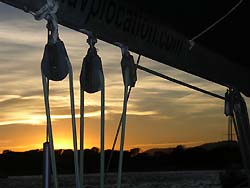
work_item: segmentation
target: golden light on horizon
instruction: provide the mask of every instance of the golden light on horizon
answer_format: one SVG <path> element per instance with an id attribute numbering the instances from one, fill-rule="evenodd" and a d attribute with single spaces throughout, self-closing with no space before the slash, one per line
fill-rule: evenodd
<path id="1" fill-rule="evenodd" d="M 72 140 L 68 139 L 59 138 L 55 143 L 54 141 L 54 148 L 57 149 L 73 149 L 73 144 Z"/>

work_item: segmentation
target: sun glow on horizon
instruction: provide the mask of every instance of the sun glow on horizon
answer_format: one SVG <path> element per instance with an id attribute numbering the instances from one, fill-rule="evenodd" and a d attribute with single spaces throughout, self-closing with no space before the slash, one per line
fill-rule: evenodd
<path id="1" fill-rule="evenodd" d="M 60 139 L 56 139 L 54 142 L 54 148 L 58 150 L 59 149 L 69 149 L 73 150 L 73 140 L 66 138 L 58 138 Z M 84 149 L 91 148 L 91 146 L 85 143 L 84 144 Z M 79 149 L 79 142 L 78 144 L 78 151 Z"/>
<path id="2" fill-rule="evenodd" d="M 60 139 L 60 140 L 55 142 L 54 144 L 54 148 L 57 149 L 73 149 L 73 144 L 71 140 L 65 139 Z"/>

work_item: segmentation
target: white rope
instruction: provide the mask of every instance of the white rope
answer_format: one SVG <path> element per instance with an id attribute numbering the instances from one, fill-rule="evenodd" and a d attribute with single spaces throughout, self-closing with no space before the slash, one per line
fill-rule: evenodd
<path id="1" fill-rule="evenodd" d="M 101 83 L 101 126 L 100 131 L 101 129 L 100 138 L 100 146 L 101 150 L 100 159 L 100 188 L 104 188 L 105 168 L 105 122 L 105 82 L 104 77 L 101 71 L 100 71 L 99 75 Z M 84 186 L 84 97 L 85 99 L 84 94 L 85 91 L 81 88 L 80 93 L 80 139 L 80 182 L 81 188 L 85 187 Z"/>
<path id="2" fill-rule="evenodd" d="M 124 144 L 125 140 L 126 124 L 127 106 L 128 102 L 127 97 L 128 99 L 128 87 L 129 71 L 127 67 L 125 70 L 125 78 L 124 95 L 123 107 L 122 128 L 121 134 L 120 147 L 120 153 L 119 160 L 118 173 L 117 184 L 117 188 L 121 188 L 122 180 L 122 170 L 123 162 Z"/>
<path id="3" fill-rule="evenodd" d="M 49 20 L 51 15 L 55 15 L 57 13 L 59 6 L 58 2 L 57 2 L 54 0 L 47 0 L 47 3 L 43 6 L 37 11 L 33 13 L 32 12 L 30 12 L 34 15 L 36 20 L 40 20 L 44 19 Z"/>
<path id="4" fill-rule="evenodd" d="M 57 1 L 53 0 L 47 0 L 47 3 L 37 11 L 33 13 L 31 12 L 30 12 L 34 17 L 35 19 L 39 21 L 43 19 L 47 20 L 47 21 L 52 23 L 53 28 L 51 35 L 52 33 L 52 39 L 51 37 L 52 43 L 56 43 L 57 40 L 59 35 L 58 32 L 58 23 L 56 14 L 59 8 L 59 5 Z"/>
<path id="5" fill-rule="evenodd" d="M 71 110 L 72 122 L 72 126 L 73 138 L 74 156 L 74 164 L 75 172 L 76 184 L 76 188 L 80 188 L 79 168 L 78 160 L 78 156 L 77 139 L 77 133 L 76 126 L 75 111 L 74 94 L 73 77 L 73 73 L 71 63 L 70 63 L 68 58 L 66 58 L 68 64 L 69 72 L 69 79 L 70 97 Z"/>
<path id="6" fill-rule="evenodd" d="M 99 74 L 100 78 L 102 87 L 101 92 L 101 137 L 100 141 L 101 147 L 100 166 L 100 188 L 104 188 L 105 169 L 105 136 L 105 82 L 104 77 L 101 71 L 100 72 Z"/>
<path id="7" fill-rule="evenodd" d="M 40 20 L 44 19 L 48 21 L 48 25 L 47 25 L 49 32 L 49 42 L 56 43 L 59 37 L 58 28 L 58 23 L 56 14 L 60 5 L 54 0 L 47 0 L 47 3 L 37 11 L 31 14 L 35 15 L 34 16 L 36 20 Z M 69 71 L 69 80 L 70 98 L 72 122 L 73 141 L 74 149 L 74 162 L 75 172 L 76 184 L 76 188 L 80 188 L 79 169 L 78 158 L 77 137 L 76 123 L 75 116 L 74 92 L 73 83 L 73 73 L 71 64 L 68 58 L 66 56 L 66 59 Z M 48 98 L 48 89 L 45 89 L 47 84 L 46 83 L 46 77 L 42 73 L 43 81 L 44 97 L 46 109 L 47 120 L 50 145 L 51 155 L 52 165 L 52 169 L 54 177 L 55 187 L 56 188 L 58 187 L 57 178 L 56 167 L 55 156 L 54 152 L 53 139 L 51 123 L 50 114 L 50 110 Z"/>
<path id="8" fill-rule="evenodd" d="M 48 84 L 49 80 L 47 80 L 45 75 L 42 72 L 42 75 L 43 90 L 45 106 L 47 121 L 47 125 L 49 141 L 50 156 L 51 158 L 52 171 L 54 183 L 54 187 L 57 188 L 58 188 L 57 172 L 56 167 L 55 153 L 54 149 L 53 138 L 52 127 L 51 122 L 50 109 L 48 93 Z"/>
<path id="9" fill-rule="evenodd" d="M 80 184 L 81 188 L 84 188 L 84 89 L 83 91 L 81 87 L 80 92 Z"/>
<path id="10" fill-rule="evenodd" d="M 199 38 L 210 30 L 214 27 L 221 22 L 233 12 L 242 4 L 244 0 L 241 0 L 232 8 L 223 16 L 212 24 L 197 35 L 193 37 L 193 38 L 189 40 L 190 44 L 190 48 L 192 48 L 194 45 L 195 44 L 194 41 Z"/>
<path id="11" fill-rule="evenodd" d="M 116 145 L 120 130 L 122 123 L 123 118 L 123 114 L 122 112 L 120 119 L 117 129 L 115 137 L 113 143 L 110 156 L 108 162 L 107 161 L 106 173 L 109 172 L 110 166 L 114 151 Z M 128 104 L 128 102 L 132 89 L 132 86 L 130 86 L 129 89 L 126 100 Z M 139 55 L 137 59 L 136 68 L 137 71 L 137 66 L 139 65 L 141 57 L 141 55 Z"/>
<path id="12" fill-rule="evenodd" d="M 100 130 L 100 151 L 101 149 L 100 158 L 100 188 L 104 188 L 105 170 L 105 143 L 104 145 L 105 137 L 105 81 L 103 72 L 97 65 L 98 71 L 98 75 L 100 82 L 100 88 L 99 88 L 93 93 L 100 91 L 101 91 L 101 107 Z M 85 90 L 88 91 L 83 85 L 87 84 L 84 82 L 89 81 L 89 80 L 85 78 L 81 79 L 82 74 L 85 74 L 87 70 L 83 71 L 85 72 L 81 72 L 80 81 L 80 88 L 81 86 L 80 93 L 80 184 L 81 188 L 85 187 L 84 186 L 84 113 L 85 109 L 84 102 L 85 98 L 84 96 Z M 89 50 L 95 50 L 95 44 L 97 43 L 97 39 L 92 35 L 89 35 L 87 41 L 90 47 Z M 85 63 L 96 63 L 94 62 L 90 62 L 90 60 L 85 61 L 85 56 L 83 63 L 83 67 Z M 98 55 L 94 53 L 94 57 L 95 55 L 98 59 Z M 95 60 L 92 56 L 91 61 Z M 99 79 L 97 78 L 93 78 L 97 80 Z M 101 59 L 100 62 L 97 62 L 101 64 Z M 90 55 L 89 53 L 87 56 Z M 92 53 L 91 56 L 93 55 Z"/>
<path id="13" fill-rule="evenodd" d="M 46 111 L 47 121 L 47 131 L 46 135 L 47 139 L 49 138 L 50 153 L 52 169 L 54 184 L 54 188 L 58 188 L 58 181 L 57 176 L 56 163 L 54 149 L 53 137 L 51 121 L 50 113 L 49 98 L 49 80 L 47 80 L 45 75 L 42 73 L 43 90 L 44 94 L 44 99 Z M 58 36 L 58 25 L 56 15 L 55 15 L 58 9 L 58 3 L 53 0 L 47 0 L 47 2 L 41 9 L 34 13 L 33 14 L 36 20 L 40 20 L 44 19 L 52 21 L 54 32 L 52 32 L 52 40 L 54 44 L 57 40 Z"/>

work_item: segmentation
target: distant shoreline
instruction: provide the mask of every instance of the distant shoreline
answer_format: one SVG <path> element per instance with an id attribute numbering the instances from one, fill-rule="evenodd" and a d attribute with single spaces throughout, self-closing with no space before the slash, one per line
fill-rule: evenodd
<path id="1" fill-rule="evenodd" d="M 229 142 L 225 141 L 223 142 L 204 144 L 200 146 L 187 148 L 181 145 L 174 148 L 152 149 L 142 152 L 139 148 L 135 148 L 128 151 L 124 151 L 124 172 L 143 172 L 188 171 L 195 171 L 199 170 L 206 171 L 221 170 L 233 167 L 238 169 L 242 168 L 241 156 L 237 142 Z M 33 150 L 25 152 L 15 152 L 7 150 L 0 155 L 0 171 L 5 176 L 19 176 L 40 175 L 43 171 L 43 150 Z M 74 172 L 73 157 L 73 150 L 56 150 L 55 152 L 58 172 L 60 174 L 71 174 Z M 100 152 L 98 148 L 94 147 L 90 149 L 85 149 L 84 154 L 84 162 L 85 172 L 91 174 L 99 172 Z M 108 172 L 116 172 L 118 167 L 119 151 L 115 150 L 113 154 L 113 157 L 110 164 L 110 168 Z M 111 155 L 111 150 L 106 150 L 105 153 L 106 165 Z"/>

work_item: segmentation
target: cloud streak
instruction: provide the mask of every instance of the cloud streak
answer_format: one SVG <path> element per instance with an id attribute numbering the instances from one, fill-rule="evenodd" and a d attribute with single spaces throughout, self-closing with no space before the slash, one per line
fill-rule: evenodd
<path id="1" fill-rule="evenodd" d="M 138 70 L 138 81 L 135 88 L 133 88 L 129 101 L 128 110 L 128 126 L 127 141 L 130 146 L 145 143 L 163 140 L 175 143 L 168 137 L 170 133 L 175 135 L 177 140 L 201 140 L 201 142 L 211 140 L 217 140 L 226 128 L 224 129 L 223 102 L 217 100 L 183 87 L 153 76 Z M 18 140 L 9 130 L 18 129 L 24 125 L 26 129 L 31 129 L 36 134 L 40 134 L 32 129 L 34 124 L 45 124 L 45 116 L 40 69 L 40 64 L 47 36 L 45 25 L 45 21 L 39 22 L 33 20 L 32 16 L 0 3 L 0 79 L 1 83 L 0 94 L 0 104 L 1 108 L 0 121 L 1 126 L 8 134 L 12 140 L 8 147 L 13 147 Z M 120 49 L 104 42 L 100 41 L 97 43 L 98 53 L 102 59 L 106 85 L 106 111 L 107 147 L 111 146 L 113 131 L 114 133 L 122 111 L 123 97 L 123 84 L 120 65 L 121 57 Z M 63 27 L 60 27 L 60 37 L 64 40 L 74 71 L 74 77 L 75 95 L 77 118 L 79 118 L 80 99 L 79 82 L 79 77 L 82 64 L 82 60 L 86 53 L 88 47 L 86 43 L 86 36 Z M 67 79 L 61 82 L 51 82 L 50 101 L 52 110 L 52 118 L 55 123 L 70 124 L 70 111 L 68 81 Z M 187 82 L 223 95 L 225 91 L 225 88 L 191 75 L 143 57 L 140 63 L 144 66 L 148 67 L 160 72 Z M 100 93 L 93 95 L 86 95 L 85 100 L 87 121 L 93 125 L 89 130 L 92 135 L 93 144 L 98 142 L 99 136 L 95 129 L 99 126 L 100 106 Z M 201 123 L 204 127 L 197 135 L 193 127 L 199 127 Z M 208 139 L 206 136 L 208 131 L 212 134 Z M 38 144 L 39 140 L 35 140 L 34 145 Z M 184 131 L 191 136 L 185 136 Z M 138 136 L 132 133 L 138 131 Z M 24 144 L 16 147 L 22 147 L 26 144 Z M 9 145 L 6 143 L 5 149 Z M 136 60 L 137 55 L 134 54 Z M 219 126 L 218 130 L 215 126 Z"/>

